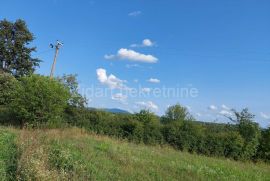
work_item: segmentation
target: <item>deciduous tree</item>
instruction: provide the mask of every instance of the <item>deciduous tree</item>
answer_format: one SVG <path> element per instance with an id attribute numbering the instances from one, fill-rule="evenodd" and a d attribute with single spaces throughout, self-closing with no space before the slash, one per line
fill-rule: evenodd
<path id="1" fill-rule="evenodd" d="M 29 30 L 24 20 L 19 19 L 14 22 L 15 23 L 5 20 L 0 21 L 0 70 L 10 73 L 18 78 L 19 77 L 33 73 L 35 69 L 35 67 L 39 65 L 40 60 L 32 57 L 32 53 L 36 51 L 36 47 L 30 46 L 30 43 L 34 40 L 34 36 Z"/>

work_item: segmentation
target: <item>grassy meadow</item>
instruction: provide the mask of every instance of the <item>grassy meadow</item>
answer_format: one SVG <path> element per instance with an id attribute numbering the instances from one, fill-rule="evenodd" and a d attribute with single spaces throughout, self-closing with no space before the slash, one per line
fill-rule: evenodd
<path id="1" fill-rule="evenodd" d="M 101 180 L 131 180 L 216 180 L 270 180 L 270 165 L 262 163 L 238 162 L 227 159 L 217 158 L 212 158 L 178 151 L 166 146 L 148 146 L 141 144 L 137 145 L 123 140 L 118 140 L 107 137 L 89 133 L 81 129 L 74 128 L 43 130 L 21 130 L 10 128 L 1 128 L 0 133 L 0 175 L 2 180 Z"/>

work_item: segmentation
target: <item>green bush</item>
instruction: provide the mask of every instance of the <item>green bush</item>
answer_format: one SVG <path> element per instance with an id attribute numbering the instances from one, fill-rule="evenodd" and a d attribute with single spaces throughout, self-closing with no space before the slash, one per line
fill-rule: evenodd
<path id="1" fill-rule="evenodd" d="M 18 81 L 11 75 L 7 73 L 1 72 L 0 73 L 0 106 L 7 105 L 11 102 L 14 98 L 15 93 L 19 85 Z"/>
<path id="2" fill-rule="evenodd" d="M 147 144 L 155 144 L 159 143 L 159 144 L 163 142 L 163 138 L 161 132 L 161 126 L 158 117 L 154 114 L 149 111 L 145 110 L 143 110 L 136 114 L 135 113 L 135 118 L 138 122 L 142 123 L 143 127 L 143 131 L 142 138 L 144 143 Z"/>
<path id="3" fill-rule="evenodd" d="M 269 160 L 269 131 L 264 131 L 259 145 L 260 129 L 257 124 L 249 121 L 247 113 L 242 113 L 242 118 L 235 124 L 228 124 L 206 123 L 198 122 L 193 120 L 186 111 L 186 109 L 178 109 L 178 106 L 170 108 L 170 111 L 166 111 L 168 115 L 161 118 L 150 112 L 145 110 L 135 114 L 122 114 L 110 113 L 95 109 L 90 109 L 71 106 L 68 106 L 65 111 L 66 119 L 70 124 L 88 129 L 97 133 L 112 136 L 117 138 L 126 139 L 133 142 L 138 143 L 142 142 L 146 144 L 161 144 L 166 143 L 180 150 L 211 156 L 217 156 L 231 158 L 237 160 L 246 160 L 258 158 Z"/>
<path id="4" fill-rule="evenodd" d="M 262 135 L 260 141 L 259 149 L 257 150 L 259 150 L 257 156 L 257 158 L 260 158 L 267 161 L 270 161 L 270 127 L 262 131 Z"/>
<path id="5" fill-rule="evenodd" d="M 8 106 L 15 96 L 15 93 L 19 85 L 19 82 L 11 75 L 7 73 L 1 72 L 0 73 L 0 123 L 3 124 L 11 124 L 13 119 L 13 116 L 10 111 L 9 112 Z"/>
<path id="6" fill-rule="evenodd" d="M 224 156 L 227 157 L 233 158 L 233 159 L 237 160 L 241 159 L 241 155 L 244 144 L 244 140 L 240 134 L 238 132 L 234 131 L 235 132 L 227 132 L 224 141 Z"/>
<path id="7" fill-rule="evenodd" d="M 0 106 L 0 124 L 3 125 L 9 125 L 13 124 L 12 120 L 14 120 L 13 116 L 9 109 L 5 106 Z"/>
<path id="8" fill-rule="evenodd" d="M 204 148 L 201 153 L 209 156 L 224 156 L 224 139 L 225 135 L 222 133 L 206 133 L 205 139 L 204 142 Z"/>
<path id="9" fill-rule="evenodd" d="M 211 156 L 216 156 L 232 158 L 236 160 L 242 159 L 242 151 L 244 144 L 244 140 L 238 132 L 233 132 L 229 131 L 227 132 L 216 132 L 212 133 L 210 132 L 206 133 L 206 134 L 203 147 L 200 151 L 199 153 Z"/>
<path id="10" fill-rule="evenodd" d="M 124 121 L 122 125 L 121 124 L 121 129 L 123 133 L 122 138 L 126 138 L 130 141 L 135 141 L 133 142 L 138 143 L 142 142 L 143 138 L 143 132 L 144 132 L 143 128 L 143 124 L 137 121 L 131 120 L 127 121 Z"/>
<path id="11" fill-rule="evenodd" d="M 259 127 L 256 123 L 250 122 L 244 122 L 239 124 L 239 131 L 242 136 L 244 139 L 244 146 L 242 152 L 242 158 L 245 159 L 252 159 L 257 153 L 259 145 L 259 141 L 261 134 L 260 136 L 260 131 Z"/>
<path id="12" fill-rule="evenodd" d="M 192 121 L 180 121 L 176 122 L 172 122 L 169 124 L 165 125 L 162 131 L 163 133 L 164 139 L 171 145 L 181 150 L 185 150 L 191 152 L 197 152 L 198 149 L 199 151 L 200 142 L 202 138 L 202 130 L 203 130 L 201 126 Z"/>
<path id="13" fill-rule="evenodd" d="M 66 106 L 70 95 L 69 92 L 62 84 L 55 80 L 48 77 L 37 75 L 32 75 L 28 77 L 22 77 L 20 80 L 20 85 L 16 91 L 15 99 L 9 105 L 11 109 L 17 117 L 21 126 L 23 126 L 26 124 L 37 126 L 41 124 L 51 123 L 59 121 Z"/>

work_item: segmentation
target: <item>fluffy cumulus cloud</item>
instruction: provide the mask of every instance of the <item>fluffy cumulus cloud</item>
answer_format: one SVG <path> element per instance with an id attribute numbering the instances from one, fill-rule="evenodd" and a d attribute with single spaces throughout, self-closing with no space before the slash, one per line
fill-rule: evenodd
<path id="1" fill-rule="evenodd" d="M 218 113 L 221 115 L 228 116 L 233 116 L 233 113 L 227 110 L 222 110 Z"/>
<path id="2" fill-rule="evenodd" d="M 227 106 L 223 104 L 222 106 L 221 104 L 221 108 L 225 110 L 229 110 L 231 109 Z"/>
<path id="3" fill-rule="evenodd" d="M 217 107 L 214 105 L 210 105 L 208 108 L 208 109 L 213 111 L 217 110 Z"/>
<path id="4" fill-rule="evenodd" d="M 270 119 L 270 115 L 268 115 L 262 112 L 260 112 L 260 116 L 264 119 Z"/>
<path id="5" fill-rule="evenodd" d="M 149 39 L 144 39 L 141 44 L 132 44 L 129 46 L 134 48 L 135 47 L 151 47 L 155 45 L 155 43 Z"/>
<path id="6" fill-rule="evenodd" d="M 160 80 L 155 78 L 151 78 L 147 80 L 148 82 L 153 83 L 160 83 Z"/>
<path id="7" fill-rule="evenodd" d="M 158 59 L 152 55 L 148 55 L 137 52 L 133 50 L 122 48 L 120 49 L 119 49 L 116 55 L 105 55 L 104 58 L 107 59 L 117 59 L 128 60 L 137 62 L 150 63 L 157 63 Z"/>
<path id="8" fill-rule="evenodd" d="M 127 104 L 127 96 L 122 94 L 123 93 L 117 93 L 113 95 L 112 94 L 112 98 L 111 96 L 112 100 L 114 100 L 124 104 Z"/>
<path id="9" fill-rule="evenodd" d="M 132 11 L 134 12 L 130 12 L 128 15 L 128 16 L 135 17 L 136 17 L 142 14 L 142 12 L 140 11 Z"/>
<path id="10" fill-rule="evenodd" d="M 149 47 L 153 46 L 155 44 L 149 39 L 144 39 L 142 43 L 144 46 Z"/>
<path id="11" fill-rule="evenodd" d="M 100 68 L 96 70 L 97 76 L 98 79 L 100 83 L 107 86 L 112 89 L 127 89 L 127 87 L 124 83 L 127 81 L 123 80 L 122 80 L 116 77 L 115 75 L 111 74 L 108 76 L 106 70 L 102 68 Z"/>
<path id="12" fill-rule="evenodd" d="M 157 111 L 159 109 L 157 105 L 151 101 L 147 101 L 147 102 L 142 101 L 140 102 L 136 102 L 136 105 L 143 109 L 148 109 L 153 111 Z"/>

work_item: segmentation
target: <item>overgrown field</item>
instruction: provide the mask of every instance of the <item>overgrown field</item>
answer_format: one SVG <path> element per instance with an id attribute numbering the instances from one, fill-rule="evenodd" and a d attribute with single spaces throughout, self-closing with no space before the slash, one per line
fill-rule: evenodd
<path id="1" fill-rule="evenodd" d="M 250 162 L 236 162 L 231 160 L 194 155 L 188 153 L 177 151 L 169 147 L 151 146 L 139 145 L 89 133 L 83 130 L 75 128 L 48 130 L 21 130 L 6 128 L 0 129 L 0 175 L 2 180 L 102 180 L 195 180 L 270 180 L 270 165 L 259 163 L 255 164 Z"/>

